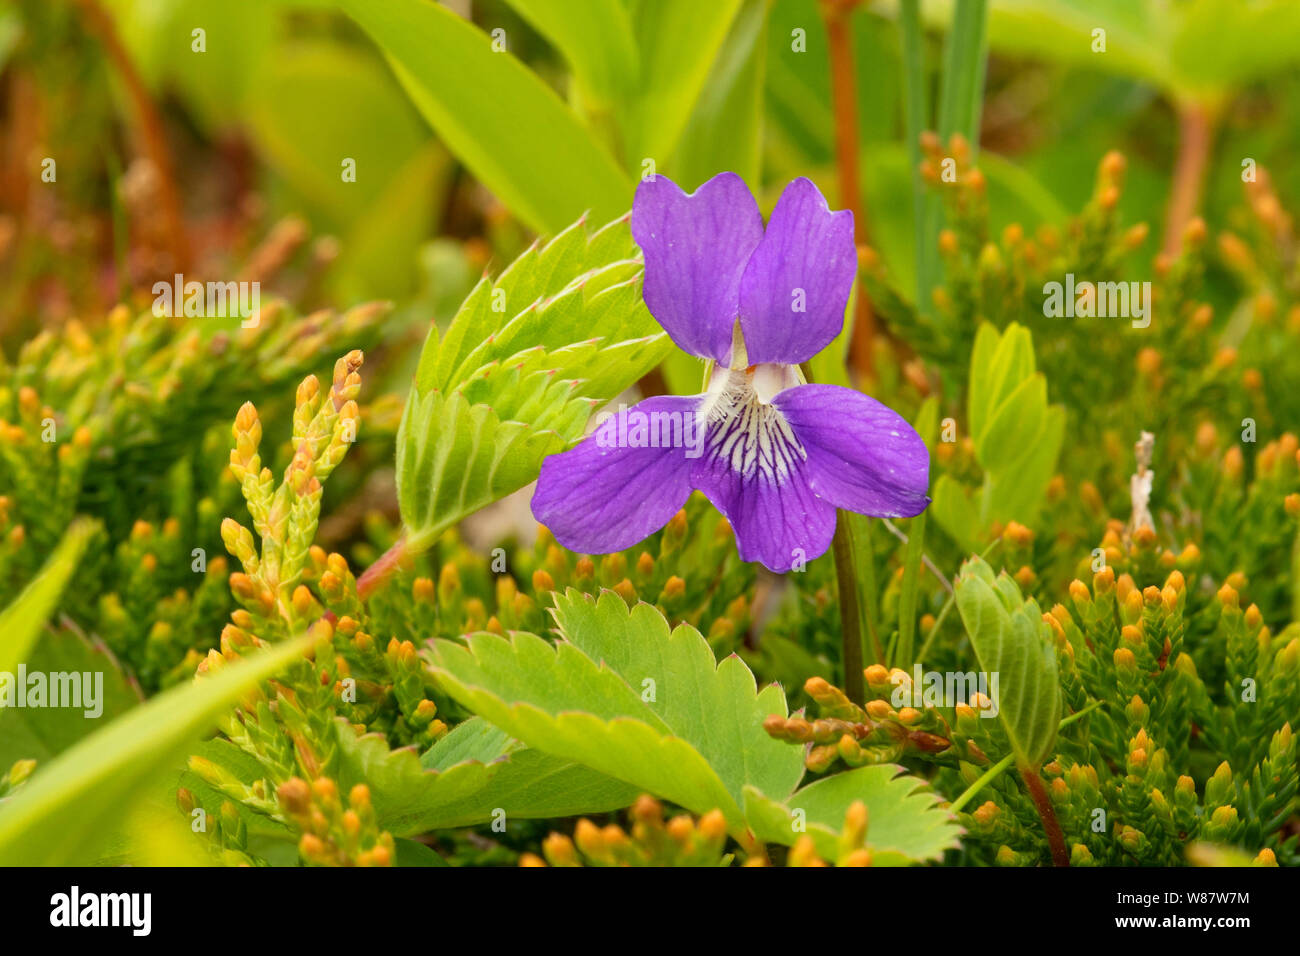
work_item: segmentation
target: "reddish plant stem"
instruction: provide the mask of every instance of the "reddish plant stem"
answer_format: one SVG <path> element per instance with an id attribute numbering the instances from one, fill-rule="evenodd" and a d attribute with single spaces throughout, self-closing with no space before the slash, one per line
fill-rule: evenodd
<path id="1" fill-rule="evenodd" d="M 111 17 L 96 0 L 78 0 L 89 28 L 97 35 L 108 57 L 120 75 L 136 112 L 144 151 L 155 168 L 159 182 L 159 200 L 175 269 L 182 273 L 188 272 L 190 264 L 190 246 L 185 229 L 181 203 L 162 121 L 145 85 L 118 36 Z"/>
<path id="2" fill-rule="evenodd" d="M 1048 840 L 1054 865 L 1060 867 L 1068 867 L 1070 858 L 1065 843 L 1064 837 L 1045 786 L 1037 770 L 1033 769 L 1020 768 L 1021 775 L 1033 801 L 1037 812 L 1043 823 Z"/>
<path id="3" fill-rule="evenodd" d="M 1201 103 L 1185 102 L 1178 107 L 1179 139 L 1178 153 L 1172 179 L 1163 240 L 1163 251 L 1170 256 L 1176 256 L 1181 248 L 1184 231 L 1199 207 L 1203 184 L 1209 161 L 1214 132 L 1215 114 L 1211 108 Z"/>
<path id="4" fill-rule="evenodd" d="M 405 538 L 402 537 L 368 568 L 362 574 L 357 581 L 358 597 L 363 601 L 372 596 L 387 579 L 402 566 L 408 557 Z"/>
<path id="5" fill-rule="evenodd" d="M 869 234 L 860 188 L 859 151 L 855 73 L 850 18 L 859 0 L 823 0 L 821 10 L 827 32 L 832 100 L 835 129 L 835 147 L 841 203 L 854 213 L 855 243 L 862 245 L 868 242 Z M 869 378 L 874 374 L 872 348 L 876 333 L 876 325 L 872 306 L 864 289 L 859 285 L 856 301 L 856 312 L 850 346 L 851 364 Z"/>

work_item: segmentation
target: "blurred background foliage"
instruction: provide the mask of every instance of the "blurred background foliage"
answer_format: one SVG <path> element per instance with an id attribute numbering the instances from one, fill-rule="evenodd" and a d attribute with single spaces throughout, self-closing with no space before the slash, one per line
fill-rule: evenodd
<path id="1" fill-rule="evenodd" d="M 238 483 L 223 466 L 239 404 L 255 400 L 268 427 L 267 464 L 290 461 L 291 385 L 353 348 L 367 349 L 361 439 L 328 483 L 317 542 L 364 567 L 400 532 L 392 462 L 398 419 L 430 321 L 445 330 L 475 282 L 586 215 L 597 226 L 625 215 L 639 177 L 659 172 L 689 191 L 724 168 L 741 173 L 767 210 L 792 176 L 811 176 L 835 207 L 855 207 L 863 252 L 854 321 L 812 367 L 818 380 L 857 385 L 914 418 L 934 452 L 934 518 L 860 536 L 878 662 L 894 663 L 899 645 L 933 665 L 967 666 L 971 654 L 946 582 L 969 551 L 997 546 L 1024 593 L 1050 608 L 1098 545 L 1130 584 L 1157 585 L 1177 562 L 1199 614 L 1226 581 L 1258 618 L 1295 645 L 1297 472 L 1295 466 L 1300 283 L 1291 218 L 1300 172 L 1300 5 L 1289 0 L 405 0 L 3 0 L 0 24 L 0 606 L 37 574 L 77 512 L 101 521 L 76 530 L 87 557 L 37 655 L 72 662 L 112 649 L 111 712 L 189 678 L 233 607 L 218 525 L 240 509 Z M 553 588 L 610 586 L 700 628 L 719 657 L 738 650 L 763 681 L 780 680 L 798 708 L 809 676 L 843 681 L 834 567 L 825 557 L 781 585 L 739 562 L 701 500 L 648 543 L 594 563 L 534 537 L 525 501 L 469 519 L 373 611 L 383 633 L 416 640 L 473 629 L 544 628 Z M 1148 338 L 1045 318 L 1039 286 L 1069 270 L 1110 279 L 1154 280 L 1162 313 Z M 236 320 L 149 318 L 152 284 L 173 277 L 261 282 L 264 328 L 243 336 Z M 1156 430 L 1154 497 L 1162 547 L 1130 540 L 1132 444 L 1143 427 Z M 8 713 L 0 770 L 19 757 L 53 758 L 85 733 L 67 726 L 37 731 Z M 639 382 L 641 393 L 698 391 L 700 363 L 675 351 Z M 1219 678 L 1226 639 L 1198 620 L 1197 667 Z M 1015 367 L 1026 401 L 983 392 L 998 354 Z M 32 454 L 47 410 L 74 439 L 56 454 Z M 1004 407 L 1020 428 L 991 435 L 974 427 L 974 407 Z M 484 554 L 500 540 L 510 548 L 510 573 L 488 572 Z M 1235 441 L 1243 415 L 1259 420 L 1259 446 Z M 938 163 L 957 158 L 957 188 L 939 191 Z M 218 713 L 238 681 L 190 713 Z M 932 439 L 949 416 L 960 424 L 958 441 Z M 191 547 L 213 556 L 194 585 Z M 1043 851 L 1027 836 L 1017 858 L 1033 863 Z M 454 838 L 451 857 L 481 852 Z M 1198 785 L 1214 766 L 1197 758 Z M 1243 195 L 1243 170 L 1261 170 Z"/>

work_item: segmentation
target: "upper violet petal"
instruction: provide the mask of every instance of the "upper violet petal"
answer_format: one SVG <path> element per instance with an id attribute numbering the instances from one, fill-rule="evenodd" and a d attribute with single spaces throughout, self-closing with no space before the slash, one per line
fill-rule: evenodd
<path id="1" fill-rule="evenodd" d="M 832 212 L 816 185 L 801 176 L 788 185 L 777 202 L 764 235 L 744 271 L 739 290 L 739 313 L 749 364 L 768 363 L 798 364 L 809 359 L 839 335 L 856 270 L 856 255 L 852 211 Z"/>
<path id="2" fill-rule="evenodd" d="M 662 175 L 640 182 L 634 199 L 631 222 L 632 235 L 644 254 L 644 296 L 648 309 L 677 345 L 691 354 L 725 363 L 729 361 L 741 278 L 747 263 L 763 236 L 763 222 L 756 203 L 741 177 L 728 171 L 711 178 L 690 195 Z"/>
<path id="3" fill-rule="evenodd" d="M 552 532 L 561 545 L 573 551 L 600 554 L 626 549 L 665 525 L 684 504 L 692 490 L 690 476 L 695 459 L 688 457 L 694 438 L 699 397 L 660 396 L 646 400 L 605 420 L 585 439 L 569 451 L 548 457 L 543 463 L 532 502 L 533 515 Z M 657 440 L 666 434 L 681 440 Z M 658 445 L 671 447 L 649 447 L 652 436 Z"/>
<path id="4" fill-rule="evenodd" d="M 800 385 L 781 392 L 772 400 L 790 426 L 807 455 L 804 465 L 811 487 L 818 496 L 834 506 L 862 514 L 883 517 L 912 517 L 928 506 L 929 454 L 922 438 L 904 418 L 886 406 L 854 390 L 832 385 Z"/>

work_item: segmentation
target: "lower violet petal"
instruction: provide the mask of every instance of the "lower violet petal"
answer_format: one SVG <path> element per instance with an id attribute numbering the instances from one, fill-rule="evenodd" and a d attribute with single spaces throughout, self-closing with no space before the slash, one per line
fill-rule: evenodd
<path id="1" fill-rule="evenodd" d="M 888 407 L 852 389 L 829 385 L 803 385 L 784 390 L 773 399 L 806 452 L 806 471 L 814 493 L 834 506 L 862 514 L 883 517 L 912 517 L 928 506 L 929 454 L 923 440 L 905 419 Z"/>
<path id="2" fill-rule="evenodd" d="M 740 559 L 759 562 L 772 571 L 783 572 L 825 554 L 835 531 L 836 515 L 834 507 L 816 496 L 810 486 L 805 464 L 788 431 L 772 421 L 755 425 L 748 417 L 739 417 L 711 423 L 704 455 L 697 461 L 692 483 L 721 511 L 732 525 Z M 767 408 L 769 419 L 776 419 Z"/>
<path id="3" fill-rule="evenodd" d="M 697 424 L 698 397 L 659 396 L 612 414 L 572 450 L 545 459 L 532 501 L 533 514 L 563 546 L 573 551 L 601 554 L 626 549 L 665 525 L 686 501 L 692 491 L 690 476 L 703 435 Z"/>

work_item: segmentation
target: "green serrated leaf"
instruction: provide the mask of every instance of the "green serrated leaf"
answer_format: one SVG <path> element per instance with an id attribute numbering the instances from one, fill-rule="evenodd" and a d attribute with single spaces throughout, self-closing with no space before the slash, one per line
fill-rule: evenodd
<path id="1" fill-rule="evenodd" d="M 533 635 L 519 632 L 508 639 L 485 633 L 470 637 L 468 645 L 438 640 L 430 655 L 435 674 L 448 694 L 532 748 L 571 760 L 702 813 L 719 808 L 736 836 L 744 838 L 743 787 L 756 779 L 779 792 L 791 790 L 803 771 L 798 749 L 778 746 L 762 729 L 762 720 L 770 713 L 786 714 L 784 695 L 775 686 L 758 693 L 752 675 L 737 657 L 716 665 L 706 642 L 694 629 L 684 625 L 671 633 L 659 612 L 643 604 L 631 613 L 619 597 L 608 591 L 599 604 L 573 592 L 558 600 L 557 620 L 563 620 L 579 643 L 565 641 L 555 646 Z M 718 758 L 718 767 L 711 766 L 706 753 Z"/>
<path id="2" fill-rule="evenodd" d="M 903 768 L 893 764 L 862 767 L 825 777 L 802 788 L 784 800 L 774 800 L 752 786 L 745 789 L 746 813 L 759 839 L 788 844 L 804 832 L 811 836 L 821 857 L 835 860 L 846 808 L 856 801 L 862 801 L 868 809 L 867 845 L 872 851 L 872 865 L 893 866 L 940 859 L 945 850 L 957 847 L 961 830 L 951 813 L 938 806 L 939 797 L 921 781 L 904 773 Z"/>
<path id="3" fill-rule="evenodd" d="M 462 517 L 535 480 L 543 459 L 580 439 L 593 408 L 624 390 L 660 362 L 671 343 L 647 311 L 641 295 L 641 266 L 625 218 L 590 234 L 581 220 L 544 245 L 537 244 L 512 263 L 495 282 L 485 278 L 475 287 L 443 335 L 430 329 L 397 438 L 397 492 L 410 549 L 419 552 Z"/>
<path id="4" fill-rule="evenodd" d="M 340 745 L 340 776 L 342 785 L 368 784 L 379 825 L 399 837 L 486 822 L 503 810 L 507 818 L 532 819 L 606 812 L 628 806 L 638 794 L 629 785 L 552 755 L 526 749 L 484 720 L 465 721 L 422 757 L 409 747 L 391 751 L 382 735 L 358 735 L 341 717 L 335 724 Z"/>
<path id="5" fill-rule="evenodd" d="M 800 835 L 787 825 L 771 825 L 802 776 L 802 751 L 773 740 L 761 727 L 765 716 L 788 712 L 784 694 L 774 684 L 759 691 L 748 668 L 734 655 L 717 665 L 707 644 L 695 629 L 684 625 L 671 631 L 659 611 L 642 603 L 631 609 L 610 590 L 595 600 L 572 589 L 556 599 L 555 616 L 563 640 L 555 646 L 532 634 L 516 633 L 508 639 L 489 634 L 472 635 L 468 647 L 452 641 L 436 641 L 429 658 L 440 683 L 451 696 L 530 747 L 572 760 L 699 813 L 720 809 L 733 836 L 747 844 L 755 835 L 790 845 Z M 837 830 L 852 799 L 865 798 L 881 816 L 886 836 L 895 830 L 890 803 L 902 803 L 919 782 L 908 778 L 888 789 L 839 785 L 799 791 Z M 932 794 L 900 807 L 896 836 L 890 836 L 886 859 L 897 862 L 928 857 L 934 845 L 950 839 L 940 812 L 906 832 L 902 818 L 932 811 Z M 924 832 L 932 844 L 913 837 Z"/>
<path id="6" fill-rule="evenodd" d="M 959 572 L 956 594 L 957 606 L 982 670 L 999 681 L 995 704 L 1020 768 L 1036 770 L 1051 753 L 1060 719 L 1061 705 L 1057 659 L 1049 630 L 1035 601 L 1024 601 L 1014 581 L 1004 572 L 994 579 L 991 568 L 979 556 L 966 561 Z"/>

